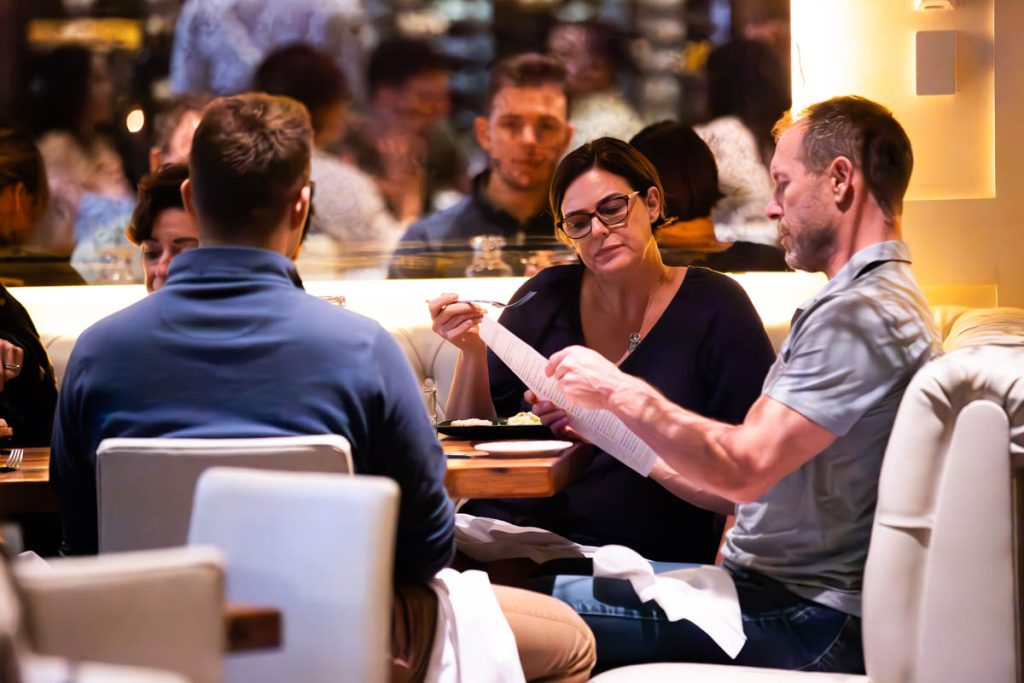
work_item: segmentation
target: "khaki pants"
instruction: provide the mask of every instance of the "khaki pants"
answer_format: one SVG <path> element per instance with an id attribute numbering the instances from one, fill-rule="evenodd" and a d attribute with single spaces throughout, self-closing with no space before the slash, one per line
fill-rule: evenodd
<path id="1" fill-rule="evenodd" d="M 565 603 L 546 595 L 504 586 L 493 586 L 498 602 L 514 634 L 524 674 L 528 681 L 573 683 L 587 681 L 596 658 L 593 634 L 580 617 Z M 396 683 L 414 683 L 424 680 L 436 629 L 437 597 L 427 586 L 402 585 L 396 587 L 394 604 L 391 682 Z"/>

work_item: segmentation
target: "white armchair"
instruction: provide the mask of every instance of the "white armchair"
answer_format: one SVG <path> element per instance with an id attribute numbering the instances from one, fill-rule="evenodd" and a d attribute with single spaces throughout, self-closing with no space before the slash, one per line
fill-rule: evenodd
<path id="1" fill-rule="evenodd" d="M 307 683 L 333 683 L 340 681 L 383 683 L 388 676 L 392 590 L 392 570 L 399 492 L 396 482 L 382 477 L 270 472 L 217 467 L 202 474 L 197 488 L 189 541 L 221 548 L 228 560 L 228 599 L 235 602 L 272 604 L 282 611 L 283 632 L 282 647 L 272 652 L 234 655 L 225 662 L 227 682 L 300 681 Z"/>
<path id="2" fill-rule="evenodd" d="M 1024 585 L 1019 540 L 1024 516 L 1024 309 L 977 309 L 957 317 L 945 344 L 948 354 L 926 365 L 913 379 L 901 403 L 882 468 L 878 502 L 865 574 L 863 629 L 867 677 L 806 673 L 712 665 L 654 664 L 620 668 L 597 676 L 599 683 L 675 682 L 768 683 L 791 681 L 898 683 L 1012 683 L 1023 675 L 1021 638 Z"/>
<path id="3" fill-rule="evenodd" d="M 14 567 L 17 595 L 3 561 L 0 565 L 0 641 L 8 643 L 5 669 L 4 647 L 0 644 L 0 679 L 36 683 L 73 680 L 94 683 L 128 681 L 140 683 L 216 683 L 220 681 L 224 646 L 223 593 L 223 567 L 220 553 L 210 548 L 181 548 L 89 558 L 58 559 L 49 563 L 19 564 Z M 16 658 L 17 668 L 9 666 Z"/>
<path id="4" fill-rule="evenodd" d="M 96 473 L 99 521 L 99 548 L 101 553 L 178 546 L 186 544 L 196 482 L 204 470 L 217 466 L 245 467 L 269 470 L 349 473 L 353 471 L 351 449 L 346 439 L 338 435 L 304 436 L 237 439 L 166 439 L 120 438 L 103 440 L 98 449 Z"/>

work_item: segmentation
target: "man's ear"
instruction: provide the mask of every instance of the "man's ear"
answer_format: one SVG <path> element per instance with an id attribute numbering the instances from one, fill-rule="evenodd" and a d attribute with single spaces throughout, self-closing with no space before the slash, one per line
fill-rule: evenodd
<path id="1" fill-rule="evenodd" d="M 476 139 L 479 145 L 485 152 L 489 153 L 491 149 L 489 131 L 489 117 L 477 116 L 474 120 L 474 131 Z"/>
<path id="2" fill-rule="evenodd" d="M 182 182 L 180 189 L 184 206 L 186 211 L 197 225 L 199 224 L 199 219 L 195 207 L 193 194 L 190 179 L 187 179 Z"/>
<path id="3" fill-rule="evenodd" d="M 836 203 L 840 204 L 846 201 L 849 197 L 853 190 L 852 184 L 854 173 L 854 167 L 851 161 L 845 156 L 839 156 L 833 160 L 828 169 L 830 184 Z"/>
<path id="4" fill-rule="evenodd" d="M 305 184 L 300 190 L 298 197 L 294 203 L 292 209 L 292 229 L 297 228 L 301 230 L 304 226 L 310 209 L 311 201 L 311 189 L 309 184 Z"/>

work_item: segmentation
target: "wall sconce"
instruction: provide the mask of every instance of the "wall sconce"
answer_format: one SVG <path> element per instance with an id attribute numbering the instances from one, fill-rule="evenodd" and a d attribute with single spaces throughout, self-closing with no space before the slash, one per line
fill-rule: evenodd
<path id="1" fill-rule="evenodd" d="M 916 0 L 916 10 L 951 10 L 955 8 L 955 0 Z"/>
<path id="2" fill-rule="evenodd" d="M 956 90 L 957 36 L 957 31 L 922 31 L 916 33 L 916 91 L 918 96 L 945 95 L 954 95 Z"/>

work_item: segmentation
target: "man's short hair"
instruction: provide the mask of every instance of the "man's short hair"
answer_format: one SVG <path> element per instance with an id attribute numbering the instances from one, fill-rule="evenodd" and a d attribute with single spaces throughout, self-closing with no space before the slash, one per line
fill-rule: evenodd
<path id="1" fill-rule="evenodd" d="M 125 235 L 136 247 L 152 237 L 152 231 L 158 217 L 163 211 L 170 209 L 185 210 L 181 192 L 181 185 L 189 176 L 188 166 L 183 163 L 173 163 L 164 165 L 143 177 L 138 184 L 137 202 Z"/>
<path id="2" fill-rule="evenodd" d="M 775 125 L 776 138 L 792 125 L 804 124 L 801 153 L 805 167 L 812 173 L 823 174 L 835 158 L 843 156 L 849 159 L 864 175 L 868 189 L 885 214 L 890 217 L 902 214 L 903 200 L 913 169 L 913 155 L 910 141 L 903 127 L 898 123 L 889 109 L 864 97 L 842 96 L 817 103 L 805 108 L 795 120 L 787 114 Z"/>
<path id="3" fill-rule="evenodd" d="M 182 95 L 171 100 L 159 108 L 154 117 L 154 135 L 153 144 L 165 157 L 170 151 L 169 146 L 172 138 L 183 118 L 187 113 L 194 112 L 200 115 L 212 99 L 211 95 L 200 93 Z"/>
<path id="4" fill-rule="evenodd" d="M 245 235 L 261 237 L 271 234 L 310 175 L 312 129 L 307 109 L 296 100 L 257 93 L 215 99 L 207 108 L 193 138 L 189 168 L 193 196 L 201 227 L 223 238 Z"/>
<path id="5" fill-rule="evenodd" d="M 279 49 L 268 55 L 258 69 L 253 80 L 253 90 L 289 97 L 302 103 L 309 111 L 315 129 L 319 130 L 323 124 L 323 117 L 333 106 L 349 102 L 351 98 L 345 75 L 335 60 L 325 53 L 305 44 L 297 43 Z"/>
<path id="6" fill-rule="evenodd" d="M 383 87 L 402 87 L 411 79 L 422 74 L 441 71 L 446 72 L 450 69 L 447 59 L 427 41 L 409 38 L 392 38 L 381 42 L 374 50 L 370 58 L 367 71 L 367 81 L 371 97 Z"/>
<path id="7" fill-rule="evenodd" d="M 525 53 L 501 60 L 492 67 L 487 100 L 487 106 L 489 110 L 497 93 L 506 87 L 529 88 L 537 88 L 545 86 L 555 86 L 565 94 L 568 102 L 566 69 L 562 63 L 551 57 L 537 53 Z"/>

